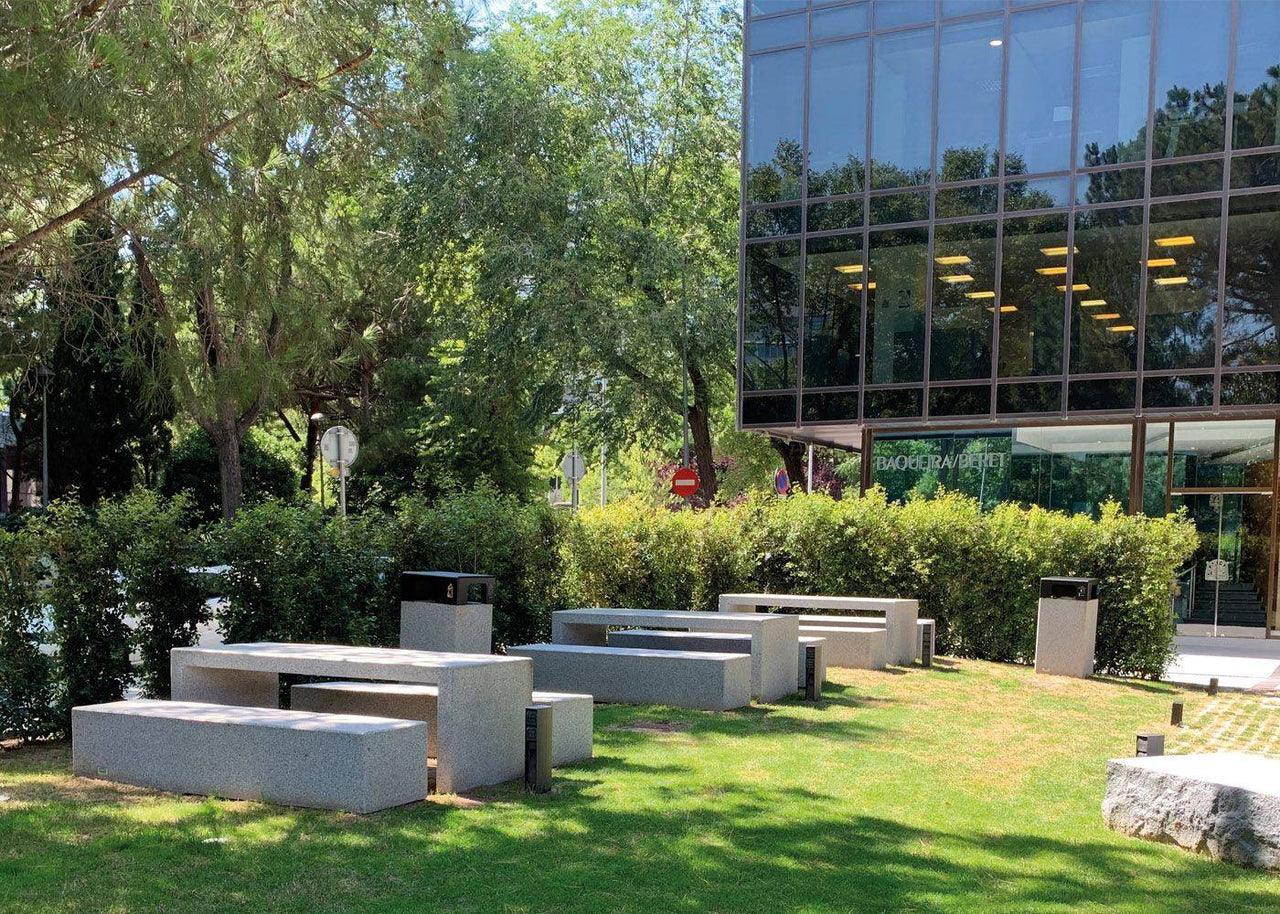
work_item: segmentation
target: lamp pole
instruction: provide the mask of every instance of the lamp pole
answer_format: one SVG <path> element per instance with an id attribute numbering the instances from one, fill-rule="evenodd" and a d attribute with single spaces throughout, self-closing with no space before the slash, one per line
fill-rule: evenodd
<path id="1" fill-rule="evenodd" d="M 319 449 L 318 444 L 318 427 L 325 418 L 325 414 L 321 412 L 316 412 L 310 415 L 309 420 L 316 428 L 314 436 L 317 441 L 316 452 L 310 456 L 311 468 L 313 473 Z M 321 498 L 321 503 L 322 511 L 325 507 L 325 494 L 324 471 L 322 466 L 318 479 Z"/>
<path id="2" fill-rule="evenodd" d="M 52 371 L 42 364 L 37 369 L 36 374 L 41 383 L 42 405 L 42 482 L 41 501 L 42 507 L 48 507 L 49 503 L 48 440 L 48 408 L 47 403 L 48 381 L 53 375 Z"/>

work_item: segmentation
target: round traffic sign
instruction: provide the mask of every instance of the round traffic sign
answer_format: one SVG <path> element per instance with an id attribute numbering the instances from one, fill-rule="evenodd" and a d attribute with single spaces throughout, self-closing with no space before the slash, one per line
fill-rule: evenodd
<path id="1" fill-rule="evenodd" d="M 334 466 L 343 466 L 350 467 L 355 461 L 359 452 L 358 440 L 353 432 L 344 426 L 338 425 L 329 428 L 325 431 L 321 439 L 320 446 L 321 453 L 326 462 Z"/>
<path id="2" fill-rule="evenodd" d="M 560 465 L 563 475 L 572 482 L 576 482 L 582 479 L 585 475 L 586 469 L 584 460 L 580 453 L 575 450 L 564 456 Z"/>
<path id="3" fill-rule="evenodd" d="M 689 497 L 696 493 L 699 485 L 699 477 L 694 469 L 687 467 L 681 467 L 673 474 L 670 485 L 672 493 L 684 497 Z"/>

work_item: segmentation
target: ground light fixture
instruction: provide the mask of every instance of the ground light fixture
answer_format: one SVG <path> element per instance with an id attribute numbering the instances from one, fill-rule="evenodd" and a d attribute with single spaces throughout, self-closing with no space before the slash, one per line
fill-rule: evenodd
<path id="1" fill-rule="evenodd" d="M 1135 755 L 1139 757 L 1164 756 L 1164 737 L 1162 733 L 1149 732 L 1137 734 Z"/>
<path id="2" fill-rule="evenodd" d="M 1176 701 L 1172 703 L 1170 722 L 1172 726 L 1182 726 L 1184 706 L 1182 702 Z"/>

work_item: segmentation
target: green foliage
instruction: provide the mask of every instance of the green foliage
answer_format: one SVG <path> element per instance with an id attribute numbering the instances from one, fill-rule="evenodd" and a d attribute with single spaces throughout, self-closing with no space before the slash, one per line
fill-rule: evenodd
<path id="1" fill-rule="evenodd" d="M 114 545 L 90 516 L 75 503 L 54 503 L 40 521 L 41 546 L 52 570 L 46 597 L 53 620 L 53 642 L 57 650 L 56 671 L 59 688 L 55 709 L 60 729 L 69 731 L 71 710 L 74 706 L 119 700 L 133 675 L 130 660 L 130 634 L 125 621 L 126 610 L 121 584 L 115 573 Z"/>
<path id="2" fill-rule="evenodd" d="M 741 505 L 698 512 L 662 512 L 636 501 L 583 511 L 564 535 L 565 601 L 568 605 L 626 605 L 659 608 L 711 609 L 718 593 L 739 590 L 919 598 L 922 616 L 937 619 L 939 650 L 956 655 L 1025 663 L 1033 659 L 1039 578 L 1050 574 L 1099 577 L 1101 589 L 1096 659 L 1099 671 L 1158 678 L 1169 662 L 1174 629 L 1170 608 L 1174 575 L 1194 550 L 1195 530 L 1181 519 L 1128 516 L 1112 503 L 1098 519 L 1006 504 L 984 514 L 973 499 L 951 493 L 903 505 L 889 504 L 877 489 L 864 498 L 835 501 L 825 496 L 757 497 Z"/>
<path id="3" fill-rule="evenodd" d="M 549 629 L 549 612 L 557 607 L 561 574 L 559 544 L 565 525 L 562 515 L 555 513 L 543 500 L 526 503 L 486 486 L 428 501 L 405 499 L 397 503 L 388 550 L 395 555 L 398 570 L 445 570 L 487 574 L 497 578 L 494 599 L 494 639 L 497 646 L 516 644 L 544 639 Z"/>
<path id="4" fill-rule="evenodd" d="M 175 445 L 166 462 L 161 479 L 161 491 L 168 497 L 184 495 L 191 504 L 194 518 L 202 522 L 212 521 L 221 515 L 220 478 L 217 447 L 207 434 L 199 430 L 193 430 Z M 268 499 L 292 500 L 298 497 L 298 470 L 279 444 L 257 429 L 252 429 L 241 445 L 241 467 L 245 499 L 250 504 Z"/>
<path id="5" fill-rule="evenodd" d="M 57 733 L 58 725 L 52 713 L 55 691 L 52 659 L 39 649 L 47 630 L 41 586 L 48 572 L 41 559 L 42 551 L 39 538 L 25 522 L 8 529 L 0 528 L 0 736 L 28 740 Z"/>
<path id="6" fill-rule="evenodd" d="M 202 563 L 202 543 L 194 531 L 189 500 L 184 495 L 168 500 L 153 492 L 139 488 L 124 499 L 103 505 L 96 520 L 103 536 L 114 544 L 115 566 L 120 575 L 125 603 L 135 622 L 134 643 L 141 659 L 139 678 L 145 696 L 168 699 L 170 690 L 170 649 L 195 644 L 198 625 L 209 618 L 201 575 L 193 569 Z"/>
<path id="7" fill-rule="evenodd" d="M 290 641 L 353 644 L 372 644 L 391 601 L 386 561 L 381 550 L 374 518 L 369 520 L 332 518 L 313 506 L 298 506 L 270 501 L 240 510 L 233 523 L 217 530 L 214 551 L 219 561 L 231 566 L 219 582 L 227 603 L 218 620 L 224 639 L 230 641 Z"/>

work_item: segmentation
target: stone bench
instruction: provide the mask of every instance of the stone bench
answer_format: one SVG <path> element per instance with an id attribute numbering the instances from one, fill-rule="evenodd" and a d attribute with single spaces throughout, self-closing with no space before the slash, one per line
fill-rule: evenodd
<path id="1" fill-rule="evenodd" d="M 749 635 L 729 632 L 688 632 L 654 629 L 634 629 L 608 633 L 608 644 L 612 646 L 666 650 L 686 650 L 704 652 L 717 652 L 746 653 L 750 651 L 751 639 Z M 824 644 L 825 638 L 800 637 L 797 662 L 797 689 L 804 689 L 805 655 L 806 647 L 811 644 Z M 826 663 L 824 651 L 819 651 L 818 684 L 826 681 Z"/>
<path id="2" fill-rule="evenodd" d="M 72 710 L 72 766 L 75 774 L 168 791 L 366 813 L 425 799 L 427 792 L 427 723 L 415 721 L 178 701 L 136 700 L 77 707 Z"/>
<path id="3" fill-rule="evenodd" d="M 1236 752 L 1115 759 L 1107 761 L 1107 787 L 1101 810 L 1106 826 L 1127 835 L 1170 843 L 1232 863 L 1280 871 L 1280 759 Z"/>
<path id="4" fill-rule="evenodd" d="M 353 681 L 294 685 L 290 690 L 291 704 L 294 709 L 326 713 L 357 714 L 428 722 L 428 754 L 434 758 L 437 751 L 435 737 L 439 691 L 437 686 L 402 683 L 383 683 Z M 591 759 L 593 754 L 593 699 L 592 695 L 534 691 L 531 703 L 552 706 L 552 745 L 553 765 L 561 766 Z"/>
<path id="5" fill-rule="evenodd" d="M 751 697 L 751 655 L 739 653 L 674 651 L 573 644 L 531 644 L 509 648 L 508 655 L 531 658 L 533 665 L 534 685 L 536 689 L 591 693 L 598 701 L 643 704 L 658 704 L 708 710 L 726 710 L 748 705 Z"/>
<path id="6" fill-rule="evenodd" d="M 824 651 L 826 666 L 880 670 L 887 666 L 889 658 L 888 631 L 883 627 L 864 627 L 842 624 L 806 624 L 802 621 L 799 634 L 804 637 L 820 637 L 825 639 Z"/>
<path id="7" fill-rule="evenodd" d="M 847 628 L 886 628 L 886 616 L 830 616 L 818 614 L 805 614 L 799 616 L 801 627 L 817 625 L 826 625 Z M 919 618 L 916 623 L 918 635 L 916 653 L 916 661 L 921 660 L 923 653 L 923 643 L 926 638 L 929 640 L 930 656 L 936 656 L 936 624 L 934 619 Z"/>
<path id="8" fill-rule="evenodd" d="M 800 624 L 830 625 L 832 619 L 847 619 L 859 627 L 884 627 L 887 633 L 886 663 L 905 666 L 915 662 L 920 653 L 920 638 L 917 623 L 919 616 L 918 600 L 912 599 L 788 594 L 738 594 L 720 594 L 717 607 L 721 613 L 755 612 L 770 607 L 782 610 L 797 610 L 801 612 L 828 611 L 840 612 L 840 616 L 800 616 Z M 828 665 L 843 665 L 829 658 Z M 875 616 L 863 622 L 862 616 Z"/>

